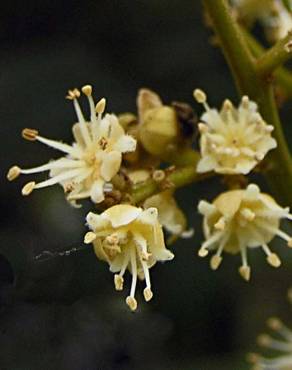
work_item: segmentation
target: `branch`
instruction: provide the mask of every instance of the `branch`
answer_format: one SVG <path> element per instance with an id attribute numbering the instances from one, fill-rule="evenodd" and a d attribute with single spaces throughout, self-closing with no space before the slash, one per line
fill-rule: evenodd
<path id="1" fill-rule="evenodd" d="M 288 97 L 292 98 L 292 74 L 290 71 L 283 67 L 278 67 L 274 72 L 274 76 L 278 85 L 282 88 L 287 97 Z M 242 28 L 242 32 L 248 44 L 250 49 L 255 57 L 257 58 L 263 55 L 266 51 L 264 47 L 255 39 L 253 35 L 249 33 L 246 29 Z"/>
<path id="2" fill-rule="evenodd" d="M 260 76 L 266 77 L 273 73 L 276 69 L 288 60 L 292 55 L 292 34 L 290 31 L 285 38 L 280 40 L 262 55 L 257 61 L 257 71 Z"/>
<path id="3" fill-rule="evenodd" d="M 162 183 L 155 182 L 154 180 L 148 180 L 147 182 L 138 185 L 133 188 L 131 194 L 131 198 L 134 203 L 139 203 L 151 196 L 164 190 L 163 188 L 163 184 L 168 184 L 169 187 L 178 188 L 185 186 L 189 184 L 206 178 L 207 174 L 203 175 L 201 174 L 197 174 L 196 170 L 196 166 L 190 166 L 175 170 L 171 173 L 164 179 Z"/>

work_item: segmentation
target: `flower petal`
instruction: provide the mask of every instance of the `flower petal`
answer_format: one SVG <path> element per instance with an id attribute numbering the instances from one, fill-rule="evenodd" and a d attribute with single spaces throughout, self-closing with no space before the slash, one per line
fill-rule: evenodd
<path id="1" fill-rule="evenodd" d="M 113 151 L 108 153 L 104 153 L 100 170 L 101 175 L 105 181 L 109 181 L 116 175 L 120 168 L 122 159 L 121 153 L 117 151 Z"/>

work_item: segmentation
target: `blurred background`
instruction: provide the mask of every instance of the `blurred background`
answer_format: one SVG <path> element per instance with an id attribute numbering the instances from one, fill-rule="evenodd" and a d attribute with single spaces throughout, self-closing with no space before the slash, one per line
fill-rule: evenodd
<path id="1" fill-rule="evenodd" d="M 0 47 L 1 177 L 0 218 L 0 370 L 150 370 L 241 370 L 250 368 L 245 359 L 247 351 L 256 351 L 255 337 L 263 331 L 267 317 L 278 315 L 292 327 L 291 309 L 286 299 L 287 290 L 292 284 L 292 252 L 276 241 L 274 247 L 285 263 L 277 272 L 268 266 L 261 251 L 251 251 L 249 260 L 253 268 L 251 281 L 248 285 L 237 275 L 240 257 L 226 256 L 218 272 L 211 271 L 207 260 L 200 260 L 196 253 L 202 240 L 201 219 L 195 211 L 199 199 L 212 199 L 223 187 L 218 178 L 180 191 L 176 196 L 188 216 L 189 224 L 196 232 L 192 240 L 180 240 L 172 247 L 176 256 L 172 263 L 158 264 L 152 271 L 154 298 L 148 305 L 144 304 L 138 288 L 139 309 L 135 314 L 129 312 L 124 302 L 126 292 L 114 292 L 113 275 L 108 270 L 108 265 L 97 260 L 90 246 L 67 256 L 35 260 L 42 251 L 58 252 L 80 247 L 86 230 L 84 218 L 90 206 L 74 209 L 65 202 L 61 186 L 34 192 L 28 199 L 20 195 L 21 186 L 28 181 L 24 176 L 11 184 L 6 181 L 6 171 L 15 163 L 27 168 L 43 163 L 59 154 L 39 144 L 22 141 L 20 133 L 23 127 L 35 127 L 45 136 L 72 142 L 71 127 L 75 119 L 72 104 L 64 99 L 67 89 L 92 83 L 96 99 L 106 96 L 109 112 L 136 111 L 136 94 L 139 87 L 148 87 L 158 92 L 166 103 L 175 100 L 188 102 L 200 113 L 200 108 L 192 99 L 193 88 L 200 87 L 207 91 L 211 104 L 218 105 L 226 96 L 238 102 L 235 88 L 220 51 L 209 44 L 210 32 L 204 28 L 200 2 L 192 0 L 85 1 L 36 1 L 12 1 L 1 4 Z M 289 126 L 290 107 L 283 108 L 283 120 Z"/>

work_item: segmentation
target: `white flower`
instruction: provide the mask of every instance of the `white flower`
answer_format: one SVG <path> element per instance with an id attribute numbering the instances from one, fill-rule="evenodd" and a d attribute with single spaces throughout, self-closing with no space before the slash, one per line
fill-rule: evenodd
<path id="1" fill-rule="evenodd" d="M 205 201 L 200 201 L 198 208 L 200 213 L 204 215 L 203 228 L 206 240 L 199 251 L 199 256 L 203 257 L 209 254 L 209 250 L 216 250 L 215 254 L 211 259 L 211 268 L 215 270 L 218 268 L 222 260 L 221 256 L 223 251 L 233 254 L 241 253 L 242 265 L 239 270 L 240 274 L 244 279 L 249 280 L 250 276 L 250 268 L 247 261 L 247 249 L 261 247 L 266 255 L 267 262 L 274 267 L 279 267 L 281 262 L 277 255 L 270 250 L 267 244 L 276 236 L 278 236 L 286 241 L 289 247 L 292 247 L 292 238 L 279 228 L 281 219 L 286 218 L 292 221 L 292 216 L 289 212 L 289 208 L 283 208 L 278 205 L 272 197 L 267 194 L 261 192 L 257 185 L 251 184 L 244 190 L 233 190 L 225 192 L 220 195 L 214 200 L 212 204 Z"/>
<path id="2" fill-rule="evenodd" d="M 114 279 L 116 290 L 122 290 L 124 281 L 123 277 L 127 269 L 132 273 L 132 283 L 130 293 L 126 300 L 126 302 L 132 311 L 137 309 L 137 302 L 135 296 L 137 277 L 146 282 L 146 287 L 144 290 L 144 299 L 149 302 L 153 295 L 151 288 L 151 284 L 149 270 L 157 261 L 166 261 L 171 260 L 174 256 L 170 251 L 166 249 L 161 225 L 158 221 L 157 208 L 150 208 L 146 210 L 129 205 L 121 204 L 112 207 L 99 215 L 90 212 L 87 216 L 87 222 L 92 232 L 88 232 L 85 236 L 84 243 L 89 243 L 93 242 L 95 252 L 98 258 L 109 263 L 111 272 L 115 273 Z"/>
<path id="3" fill-rule="evenodd" d="M 196 100 L 203 105 L 206 111 L 201 118 L 204 123 L 199 123 L 199 128 L 201 135 L 200 141 L 201 157 L 196 170 L 201 173 L 211 171 L 223 174 L 247 174 L 264 158 L 268 151 L 277 146 L 276 140 L 270 136 L 274 126 L 267 125 L 258 112 L 256 103 L 249 100 L 247 96 L 242 97 L 239 107 L 235 108 L 229 100 L 225 100 L 219 113 L 217 109 L 211 109 L 207 103 L 205 93 L 198 89 L 193 92 Z"/>
<path id="4" fill-rule="evenodd" d="M 69 92 L 67 98 L 73 101 L 74 106 L 78 119 L 78 123 L 74 124 L 72 129 L 75 142 L 71 145 L 45 138 L 39 135 L 37 131 L 32 129 L 27 129 L 23 130 L 23 138 L 33 141 L 38 141 L 65 153 L 66 156 L 35 168 L 27 169 L 22 169 L 17 166 L 13 166 L 8 173 L 7 177 L 10 181 L 14 179 L 20 174 L 31 174 L 45 171 L 49 171 L 50 179 L 37 183 L 33 181 L 26 184 L 22 190 L 22 195 L 28 195 L 35 189 L 47 187 L 58 183 L 62 185 L 69 201 L 75 202 L 77 200 L 90 197 L 93 202 L 98 203 L 104 200 L 104 185 L 108 182 L 116 175 L 120 168 L 122 159 L 122 153 L 131 152 L 135 150 L 136 146 L 136 140 L 130 136 L 126 135 L 116 116 L 112 114 L 107 114 L 102 118 L 105 106 L 105 99 L 101 99 L 95 107 L 92 95 L 92 87 L 88 85 L 82 88 L 82 92 L 87 96 L 90 108 L 90 121 L 86 121 L 77 100 L 80 95 L 79 90 L 75 89 Z"/>
<path id="5" fill-rule="evenodd" d="M 261 334 L 258 338 L 258 343 L 260 346 L 272 351 L 276 351 L 282 353 L 278 357 L 272 358 L 267 358 L 262 356 L 258 354 L 253 353 L 249 355 L 249 361 L 254 364 L 253 370 L 292 370 L 292 331 L 287 327 L 277 318 L 272 317 L 268 320 L 267 324 L 270 329 L 274 331 L 279 339 L 273 339 L 270 335 L 266 334 Z"/>

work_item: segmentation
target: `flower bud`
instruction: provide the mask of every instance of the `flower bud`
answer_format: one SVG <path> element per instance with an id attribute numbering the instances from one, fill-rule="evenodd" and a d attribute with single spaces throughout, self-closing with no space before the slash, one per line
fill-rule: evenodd
<path id="1" fill-rule="evenodd" d="M 145 113 L 143 121 L 140 126 L 139 133 L 139 138 L 142 144 L 146 151 L 153 155 L 160 155 L 165 152 L 170 145 L 175 143 L 177 139 L 179 132 L 179 127 L 177 117 L 174 109 L 168 106 L 160 106 L 162 107 L 154 108 L 149 110 Z"/>

